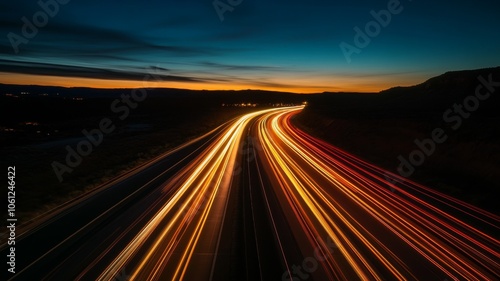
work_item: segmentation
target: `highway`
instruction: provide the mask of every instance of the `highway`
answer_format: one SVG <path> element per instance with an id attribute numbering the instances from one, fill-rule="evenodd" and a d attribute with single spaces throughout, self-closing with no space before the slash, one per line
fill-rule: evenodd
<path id="1" fill-rule="evenodd" d="M 203 136 L 164 154 L 36 219 L 19 233 L 16 242 L 16 274 L 7 276 L 6 280 L 417 280 L 498 280 L 500 273 L 500 217 L 386 171 L 301 131 L 292 124 L 293 116 L 302 110 L 302 106 L 262 110 L 236 118 Z M 4 243 L 0 249 L 3 256 L 7 256 L 7 247 Z"/>

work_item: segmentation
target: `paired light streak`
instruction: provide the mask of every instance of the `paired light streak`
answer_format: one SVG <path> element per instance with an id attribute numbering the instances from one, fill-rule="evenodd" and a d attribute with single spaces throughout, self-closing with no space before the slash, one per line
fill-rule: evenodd
<path id="1" fill-rule="evenodd" d="M 206 279 L 212 275 L 229 197 L 240 144 L 246 132 L 254 132 L 262 148 L 256 155 L 263 167 L 261 176 L 268 176 L 273 184 L 264 190 L 264 195 L 272 193 L 276 196 L 295 237 L 306 237 L 297 241 L 304 256 L 312 256 L 312 252 L 322 252 L 326 258 L 320 263 L 322 271 L 312 272 L 313 278 L 380 280 L 392 279 L 409 280 L 436 278 L 441 279 L 493 280 L 500 274 L 500 240 L 480 229 L 485 228 L 497 233 L 500 229 L 500 217 L 487 212 L 381 169 L 295 128 L 289 120 L 304 107 L 291 107 L 265 110 L 245 115 L 229 124 L 204 151 L 163 186 L 155 203 L 151 205 L 154 214 L 100 275 L 98 280 L 111 280 L 126 268 L 131 280 L 181 280 Z M 333 252 L 328 249 L 327 237 L 337 245 Z M 286 264 L 289 276 L 294 276 L 293 266 Z M 387 174 L 397 182 L 386 180 Z M 279 239 L 280 230 L 274 226 Z"/>
<path id="2" fill-rule="evenodd" d="M 212 262 L 199 257 L 203 255 L 211 255 L 212 259 L 216 259 L 217 243 L 213 243 L 217 230 L 222 227 L 225 209 L 230 190 L 232 177 L 239 146 L 249 124 L 255 117 L 269 112 L 273 112 L 282 109 L 270 109 L 244 115 L 230 125 L 193 161 L 162 188 L 165 195 L 174 189 L 174 192 L 165 203 L 134 238 L 113 261 L 100 276 L 97 280 L 111 280 L 125 268 L 130 273 L 130 280 L 179 280 L 186 279 L 191 274 L 203 276 L 203 271 L 210 273 Z M 139 254 L 141 260 L 132 268 L 127 264 Z M 198 254 L 198 259 L 192 258 Z M 206 238 L 201 242 L 202 237 Z"/>

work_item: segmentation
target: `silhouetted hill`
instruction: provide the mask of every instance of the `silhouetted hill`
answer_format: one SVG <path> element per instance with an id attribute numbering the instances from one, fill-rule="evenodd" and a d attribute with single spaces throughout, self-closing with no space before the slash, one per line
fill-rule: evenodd
<path id="1" fill-rule="evenodd" d="M 395 173 L 402 162 L 400 156 L 408 160 L 412 152 L 420 149 L 415 142 L 432 138 L 434 129 L 443 129 L 447 141 L 436 145 L 434 152 L 424 158 L 424 162 L 414 166 L 415 170 L 409 178 L 479 206 L 500 213 L 497 199 L 500 195 L 500 109 L 500 87 L 491 88 L 489 97 L 481 99 L 475 97 L 478 86 L 480 95 L 486 95 L 488 90 L 480 80 L 500 81 L 500 67 L 476 70 L 449 72 L 411 87 L 397 87 L 376 93 L 328 93 L 310 97 L 308 106 L 293 120 L 299 127 L 346 150 Z"/>
<path id="2" fill-rule="evenodd" d="M 475 90 L 481 83 L 477 77 L 482 77 L 487 80 L 491 74 L 494 81 L 500 81 L 500 67 L 484 69 L 448 72 L 417 85 L 408 87 L 396 87 L 376 93 L 327 93 L 317 96 L 313 96 L 310 100 L 311 108 L 336 116 L 345 116 L 354 117 L 354 113 L 368 117 L 395 117 L 399 116 L 410 117 L 439 117 L 449 107 L 456 103 L 462 103 L 467 96 L 475 94 Z M 492 98 L 485 102 L 480 104 L 481 109 L 478 115 L 495 115 L 500 102 L 499 98 Z"/>
<path id="3" fill-rule="evenodd" d="M 500 81 L 500 67 L 490 68 L 477 70 L 473 70 L 449 72 L 430 79 L 421 84 L 411 87 L 402 87 L 394 88 L 380 92 L 381 95 L 386 95 L 395 98 L 392 100 L 394 105 L 398 105 L 409 109 L 427 111 L 440 110 L 444 107 L 449 106 L 450 101 L 453 102 L 461 101 L 470 95 L 474 95 L 477 87 L 482 84 L 481 77 L 488 81 L 488 77 L 492 76 L 494 81 Z M 483 113 L 488 110 L 494 109 L 493 103 L 487 102 L 481 105 Z M 489 92 L 483 87 L 481 92 Z"/>

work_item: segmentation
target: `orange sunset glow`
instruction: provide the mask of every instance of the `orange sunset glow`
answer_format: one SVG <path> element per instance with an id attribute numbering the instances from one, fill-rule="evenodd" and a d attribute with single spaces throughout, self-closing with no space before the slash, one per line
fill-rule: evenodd
<path id="1" fill-rule="evenodd" d="M 385 81 L 376 79 L 367 79 L 361 83 L 356 83 L 356 79 L 343 78 L 333 79 L 329 84 L 317 78 L 301 79 L 291 77 L 289 78 L 280 79 L 280 83 L 268 83 L 268 86 L 256 85 L 250 82 L 233 84 L 226 82 L 222 83 L 192 82 L 181 82 L 169 81 L 157 82 L 151 77 L 146 81 L 120 80 L 109 80 L 89 78 L 53 76 L 11 73 L 0 73 L 0 83 L 8 84 L 31 85 L 53 86 L 70 87 L 85 87 L 110 89 L 117 88 L 178 88 L 196 90 L 236 90 L 255 89 L 301 93 L 336 92 L 340 91 L 349 92 L 377 92 L 395 86 L 389 81 Z M 408 78 L 406 82 L 407 85 L 415 84 L 420 80 Z M 148 78 L 148 73 L 143 76 Z"/>

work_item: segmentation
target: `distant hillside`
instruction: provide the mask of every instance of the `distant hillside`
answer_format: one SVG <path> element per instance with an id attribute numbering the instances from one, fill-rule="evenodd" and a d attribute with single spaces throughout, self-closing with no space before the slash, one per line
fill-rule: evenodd
<path id="1" fill-rule="evenodd" d="M 482 77 L 486 80 L 500 81 L 500 67 L 468 71 L 449 72 L 430 79 L 416 86 L 392 88 L 378 93 L 364 94 L 327 93 L 311 97 L 308 105 L 293 121 L 296 125 L 312 134 L 324 139 L 343 149 L 396 173 L 401 162 L 399 156 L 409 160 L 409 155 L 418 148 L 414 141 L 432 138 L 433 129 L 443 129 L 447 137 L 444 143 L 436 145 L 436 151 L 428 156 L 421 165 L 416 165 L 414 173 L 410 175 L 411 179 L 481 207 L 500 213 L 500 207 L 496 199 L 500 196 L 500 86 L 486 99 L 478 102 L 476 111 L 463 111 L 463 118 L 455 107 L 463 106 L 465 100 L 474 106 L 476 88 L 482 84 L 477 77 Z M 487 90 L 483 87 L 479 93 L 486 94 Z M 447 119 L 443 116 L 448 112 Z"/>
<path id="2" fill-rule="evenodd" d="M 406 107 L 410 109 L 426 111 L 427 110 L 439 110 L 450 105 L 449 102 L 460 102 L 469 95 L 475 94 L 476 88 L 482 84 L 478 78 L 482 77 L 487 81 L 490 74 L 494 81 L 500 82 L 500 67 L 476 70 L 448 72 L 439 76 L 430 79 L 421 84 L 411 87 L 402 87 L 394 88 L 380 92 L 380 94 L 394 97 L 393 104 Z M 480 105 L 483 107 L 481 111 L 493 110 L 496 111 L 494 104 L 489 102 Z M 482 92 L 489 91 L 483 87 Z"/>
<path id="3" fill-rule="evenodd" d="M 404 116 L 413 117 L 424 116 L 428 117 L 442 114 L 446 109 L 456 103 L 462 103 L 465 97 L 474 94 L 477 86 L 482 83 L 477 78 L 481 76 L 488 80 L 489 75 L 492 75 L 494 81 L 500 81 L 500 67 L 484 69 L 449 72 L 439 76 L 432 78 L 416 86 L 404 87 L 396 87 L 376 93 L 368 94 L 350 94 L 328 93 L 317 96 L 313 96 L 310 100 L 311 105 L 316 111 L 320 110 L 333 116 L 350 116 L 354 113 L 364 116 L 378 117 L 389 116 Z M 491 98 L 486 102 L 481 104 L 480 115 L 495 115 L 500 105 L 500 99 L 496 98 Z"/>

